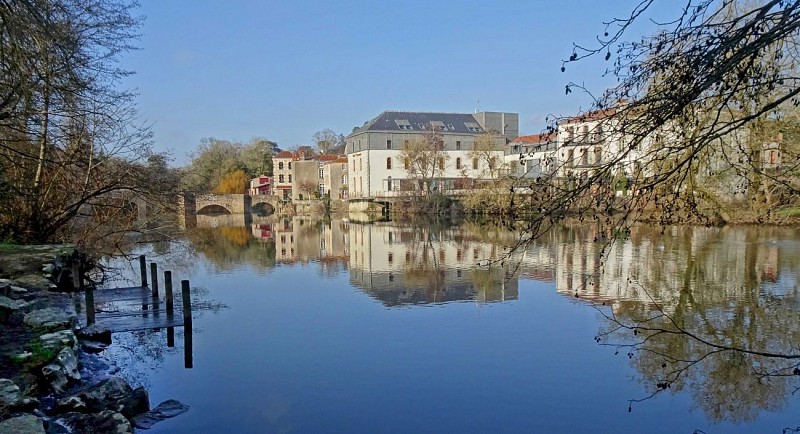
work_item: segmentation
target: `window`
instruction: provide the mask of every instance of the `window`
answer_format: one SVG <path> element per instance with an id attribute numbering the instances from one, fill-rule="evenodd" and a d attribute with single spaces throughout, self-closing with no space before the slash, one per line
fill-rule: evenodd
<path id="1" fill-rule="evenodd" d="M 363 170 L 363 166 L 362 161 L 359 157 L 359 171 Z"/>
<path id="2" fill-rule="evenodd" d="M 320 180 L 321 179 L 325 178 L 324 177 L 324 171 L 321 167 L 318 172 Z"/>
<path id="3" fill-rule="evenodd" d="M 284 176 L 285 175 L 281 174 L 279 176 L 279 181 L 280 183 L 284 183 Z"/>
<path id="4" fill-rule="evenodd" d="M 292 165 L 291 161 L 289 162 L 288 163 L 288 169 L 290 170 L 292 169 Z"/>
<path id="5" fill-rule="evenodd" d="M 496 163 L 496 159 L 495 157 L 491 157 L 489 160 L 489 169 L 494 171 Z"/>
<path id="6" fill-rule="evenodd" d="M 480 128 L 479 124 L 472 122 L 465 122 L 465 125 L 470 132 L 480 132 L 481 130 L 481 126 Z"/>
<path id="7" fill-rule="evenodd" d="M 602 159 L 602 148 L 600 147 L 595 147 L 594 150 L 594 163 L 596 164 L 600 164 Z"/>
<path id="8" fill-rule="evenodd" d="M 288 182 L 291 183 L 292 181 L 292 174 L 289 174 L 288 177 Z"/>
<path id="9" fill-rule="evenodd" d="M 566 163 L 567 167 L 572 167 L 574 164 L 574 152 L 573 150 L 569 150 L 567 154 L 567 158 Z"/>
<path id="10" fill-rule="evenodd" d="M 342 183 L 343 185 L 347 185 L 347 175 L 342 175 Z"/>
<path id="11" fill-rule="evenodd" d="M 283 170 L 284 168 L 284 164 L 283 162 L 279 162 L 278 166 L 279 170 Z"/>
<path id="12" fill-rule="evenodd" d="M 431 129 L 435 131 L 435 130 L 442 131 L 447 131 L 447 128 L 443 122 L 439 121 L 432 121 L 430 122 L 431 126 Z"/>
<path id="13" fill-rule="evenodd" d="M 389 156 L 386 160 L 386 168 L 387 170 L 391 170 L 392 168 L 392 158 L 390 157 Z"/>
<path id="14" fill-rule="evenodd" d="M 440 158 L 439 156 L 438 161 L 439 170 L 444 170 L 444 160 L 441 156 Z"/>
<path id="15" fill-rule="evenodd" d="M 460 157 L 456 159 L 456 169 L 459 169 L 459 171 L 462 167 L 461 163 L 461 159 Z"/>
<path id="16" fill-rule="evenodd" d="M 392 144 L 391 140 L 386 140 L 386 149 L 392 149 Z"/>
<path id="17" fill-rule="evenodd" d="M 453 124 L 447 124 L 448 129 L 450 130 L 454 130 L 454 128 Z"/>
<path id="18" fill-rule="evenodd" d="M 388 262 L 390 265 L 393 261 L 393 253 L 389 252 L 388 255 L 387 260 L 388 258 Z"/>
<path id="19" fill-rule="evenodd" d="M 395 120 L 395 122 L 400 130 L 413 130 L 413 127 L 408 120 Z"/>
<path id="20" fill-rule="evenodd" d="M 473 158 L 472 165 L 473 170 L 477 170 L 479 166 L 477 158 Z"/>
<path id="21" fill-rule="evenodd" d="M 587 149 L 583 148 L 585 149 L 581 149 L 580 164 L 586 166 L 584 165 L 588 165 L 588 162 Z"/>
<path id="22" fill-rule="evenodd" d="M 461 150 L 461 141 L 456 141 L 456 150 Z"/>

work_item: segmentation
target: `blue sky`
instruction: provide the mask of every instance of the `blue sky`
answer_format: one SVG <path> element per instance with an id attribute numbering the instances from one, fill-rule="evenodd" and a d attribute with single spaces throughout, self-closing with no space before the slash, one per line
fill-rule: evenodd
<path id="1" fill-rule="evenodd" d="M 548 114 L 567 115 L 587 106 L 589 99 L 580 94 L 565 95 L 564 86 L 569 81 L 583 82 L 599 92 L 611 82 L 601 77 L 606 64 L 599 59 L 568 67 L 567 73 L 560 72 L 561 60 L 569 56 L 573 42 L 589 44 L 604 31 L 603 21 L 628 14 L 638 0 L 486 1 L 310 1 L 304 0 L 278 1 L 232 0 L 221 2 L 186 0 L 143 0 L 139 11 L 145 18 L 138 50 L 125 56 L 123 66 L 136 72 L 123 84 L 138 89 L 141 119 L 153 125 L 156 151 L 172 151 L 175 165 L 183 165 L 204 136 L 243 141 L 258 135 L 277 141 L 283 149 L 312 142 L 312 134 L 326 127 L 345 134 L 386 109 L 430 111 L 473 112 L 480 102 L 480 110 L 519 112 L 521 134 L 539 133 Z"/>

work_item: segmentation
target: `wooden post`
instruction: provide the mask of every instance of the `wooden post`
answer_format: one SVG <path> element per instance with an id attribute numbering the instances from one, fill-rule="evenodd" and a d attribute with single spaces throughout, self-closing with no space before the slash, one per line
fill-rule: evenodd
<path id="1" fill-rule="evenodd" d="M 144 255 L 140 255 L 139 258 L 141 275 L 141 279 L 142 287 L 147 287 L 148 285 L 147 276 L 147 272 L 146 259 Z"/>
<path id="2" fill-rule="evenodd" d="M 166 297 L 166 308 L 168 316 L 172 316 L 174 312 L 174 298 L 172 286 L 172 280 L 171 271 L 164 271 L 164 281 Z"/>
<path id="3" fill-rule="evenodd" d="M 193 333 L 190 320 L 190 322 L 185 324 L 184 329 L 184 363 L 185 369 L 193 369 Z"/>
<path id="4" fill-rule="evenodd" d="M 183 317 L 184 321 L 184 360 L 185 368 L 189 369 L 193 368 L 193 347 L 192 324 L 191 308 L 190 289 L 190 282 L 187 280 L 181 280 L 182 288 Z"/>
<path id="5" fill-rule="evenodd" d="M 95 306 L 93 293 L 93 289 L 91 286 L 84 288 L 82 276 L 82 265 L 80 260 L 72 264 L 72 268 L 73 284 L 76 290 L 84 290 L 86 309 L 86 319 L 87 325 L 95 324 Z"/>
<path id="6" fill-rule="evenodd" d="M 175 345 L 175 336 L 174 327 L 167 327 L 167 346 L 172 349 Z"/>
<path id="7" fill-rule="evenodd" d="M 189 280 L 181 280 L 182 288 L 182 293 L 183 315 L 184 323 L 186 328 L 191 328 L 192 319 L 191 310 L 190 288 L 190 284 Z"/>
<path id="8" fill-rule="evenodd" d="M 157 273 L 157 264 L 154 262 L 150 264 L 151 270 L 152 292 L 152 296 L 156 299 L 159 295 L 158 279 L 157 278 L 158 274 Z"/>

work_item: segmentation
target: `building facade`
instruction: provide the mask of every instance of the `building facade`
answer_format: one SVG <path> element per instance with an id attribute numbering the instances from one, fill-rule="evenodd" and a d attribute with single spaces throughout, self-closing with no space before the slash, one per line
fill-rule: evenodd
<path id="1" fill-rule="evenodd" d="M 273 188 L 274 194 L 284 200 L 288 200 L 292 197 L 293 169 L 293 164 L 302 158 L 301 154 L 289 151 L 281 151 L 273 156 Z"/>
<path id="2" fill-rule="evenodd" d="M 321 172 L 322 177 L 321 194 L 327 195 L 332 199 L 347 199 L 349 191 L 348 180 L 348 161 L 346 157 L 340 157 L 335 160 L 327 161 L 321 163 Z"/>
<path id="3" fill-rule="evenodd" d="M 386 111 L 356 129 L 347 138 L 346 150 L 348 162 L 348 189 L 350 198 L 369 198 L 397 196 L 403 194 L 411 194 L 421 188 L 402 149 L 413 143 L 427 143 L 438 148 L 433 175 L 426 181 L 432 184 L 423 187 L 443 192 L 457 190 L 465 180 L 485 180 L 497 175 L 499 167 L 504 162 L 504 147 L 507 142 L 517 137 L 519 130 L 519 119 L 516 113 L 485 112 L 473 114 Z M 477 147 L 477 143 L 489 143 Z"/>
<path id="4" fill-rule="evenodd" d="M 532 179 L 552 177 L 557 169 L 556 159 L 557 141 L 557 133 L 530 135 L 517 137 L 507 145 L 506 150 L 505 160 L 509 176 L 516 178 L 528 178 Z"/>
<path id="5" fill-rule="evenodd" d="M 272 178 L 267 176 L 260 176 L 250 180 L 248 194 L 252 196 L 261 195 L 273 195 L 272 182 Z"/>

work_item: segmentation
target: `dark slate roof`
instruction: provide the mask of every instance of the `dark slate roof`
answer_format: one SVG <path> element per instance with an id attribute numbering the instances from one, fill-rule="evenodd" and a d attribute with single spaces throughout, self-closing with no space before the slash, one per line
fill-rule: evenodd
<path id="1" fill-rule="evenodd" d="M 424 128 L 420 128 L 419 124 L 428 125 L 432 122 L 438 121 L 448 125 L 452 125 L 454 129 L 449 129 L 444 133 L 469 134 L 479 134 L 484 131 L 476 132 L 469 131 L 465 124 L 466 122 L 479 124 L 477 120 L 472 114 L 454 113 L 438 113 L 416 112 L 390 111 L 385 111 L 353 132 L 358 133 L 368 131 L 398 131 L 421 132 L 426 130 Z M 407 120 L 412 126 L 413 130 L 402 130 L 398 125 L 396 120 Z"/>

